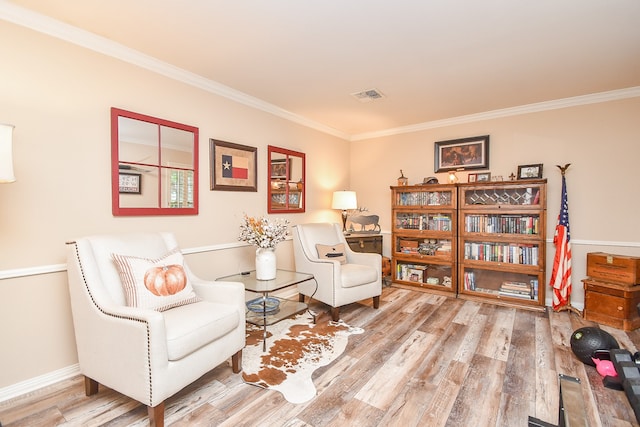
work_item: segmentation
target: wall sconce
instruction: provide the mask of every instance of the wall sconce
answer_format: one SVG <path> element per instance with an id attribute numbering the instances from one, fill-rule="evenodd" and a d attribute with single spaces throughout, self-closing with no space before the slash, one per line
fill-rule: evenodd
<path id="1" fill-rule="evenodd" d="M 0 183 L 10 183 L 16 180 L 13 169 L 12 150 L 12 138 L 14 126 L 12 125 L 0 123 Z"/>
<path id="2" fill-rule="evenodd" d="M 346 229 L 347 209 L 357 209 L 357 202 L 356 193 L 353 191 L 335 191 L 333 194 L 332 209 L 338 209 L 342 210 L 343 233 L 346 233 Z"/>

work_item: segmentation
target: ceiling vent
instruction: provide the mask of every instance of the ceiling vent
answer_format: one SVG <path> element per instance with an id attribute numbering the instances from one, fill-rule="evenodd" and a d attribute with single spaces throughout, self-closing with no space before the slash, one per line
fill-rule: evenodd
<path id="1" fill-rule="evenodd" d="M 361 102 L 365 103 L 384 98 L 384 95 L 377 89 L 374 88 L 372 89 L 350 94 L 354 97 Z"/>

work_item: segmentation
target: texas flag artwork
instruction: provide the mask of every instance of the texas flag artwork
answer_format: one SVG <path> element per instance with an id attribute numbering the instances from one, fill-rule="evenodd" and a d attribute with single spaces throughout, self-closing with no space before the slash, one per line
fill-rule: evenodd
<path id="1" fill-rule="evenodd" d="M 222 178 L 229 178 L 248 179 L 249 167 L 249 160 L 247 157 L 243 157 L 231 155 L 222 155 Z"/>

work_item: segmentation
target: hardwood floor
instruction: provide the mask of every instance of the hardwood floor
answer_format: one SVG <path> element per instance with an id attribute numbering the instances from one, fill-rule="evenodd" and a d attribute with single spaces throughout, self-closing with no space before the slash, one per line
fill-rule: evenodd
<path id="1" fill-rule="evenodd" d="M 221 365 L 169 400 L 166 409 L 166 425 L 179 426 L 525 426 L 529 415 L 554 424 L 558 424 L 558 373 L 579 378 L 590 426 L 639 426 L 623 392 L 604 388 L 595 368 L 582 364 L 568 346 L 574 329 L 592 324 L 569 312 L 543 313 L 519 310 L 391 287 L 384 288 L 379 310 L 371 309 L 371 300 L 342 308 L 341 316 L 347 323 L 365 328 L 365 334 L 350 336 L 346 352 L 331 365 L 319 369 L 313 376 L 319 395 L 306 404 L 295 405 L 287 402 L 278 392 L 263 390 L 243 383 L 240 375 L 233 375 L 229 364 Z M 147 425 L 146 408 L 134 401 L 101 386 L 97 395 L 85 398 L 82 377 L 77 377 L 0 405 L 0 421 L 4 427 L 68 425 L 104 426 Z M 640 331 L 627 332 L 602 326 L 617 339 L 621 347 L 633 352 L 640 348 Z M 314 309 L 327 317 L 327 306 L 315 304 Z"/>

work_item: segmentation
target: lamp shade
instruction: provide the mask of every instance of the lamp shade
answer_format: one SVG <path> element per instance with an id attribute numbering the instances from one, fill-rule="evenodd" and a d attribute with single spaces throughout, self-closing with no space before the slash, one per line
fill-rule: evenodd
<path id="1" fill-rule="evenodd" d="M 343 210 L 352 209 L 357 209 L 357 202 L 356 193 L 353 191 L 335 191 L 333 194 L 332 209 L 339 209 Z"/>
<path id="2" fill-rule="evenodd" d="M 13 170 L 12 147 L 13 125 L 4 124 L 0 124 L 0 183 L 8 183 L 16 181 Z"/>

